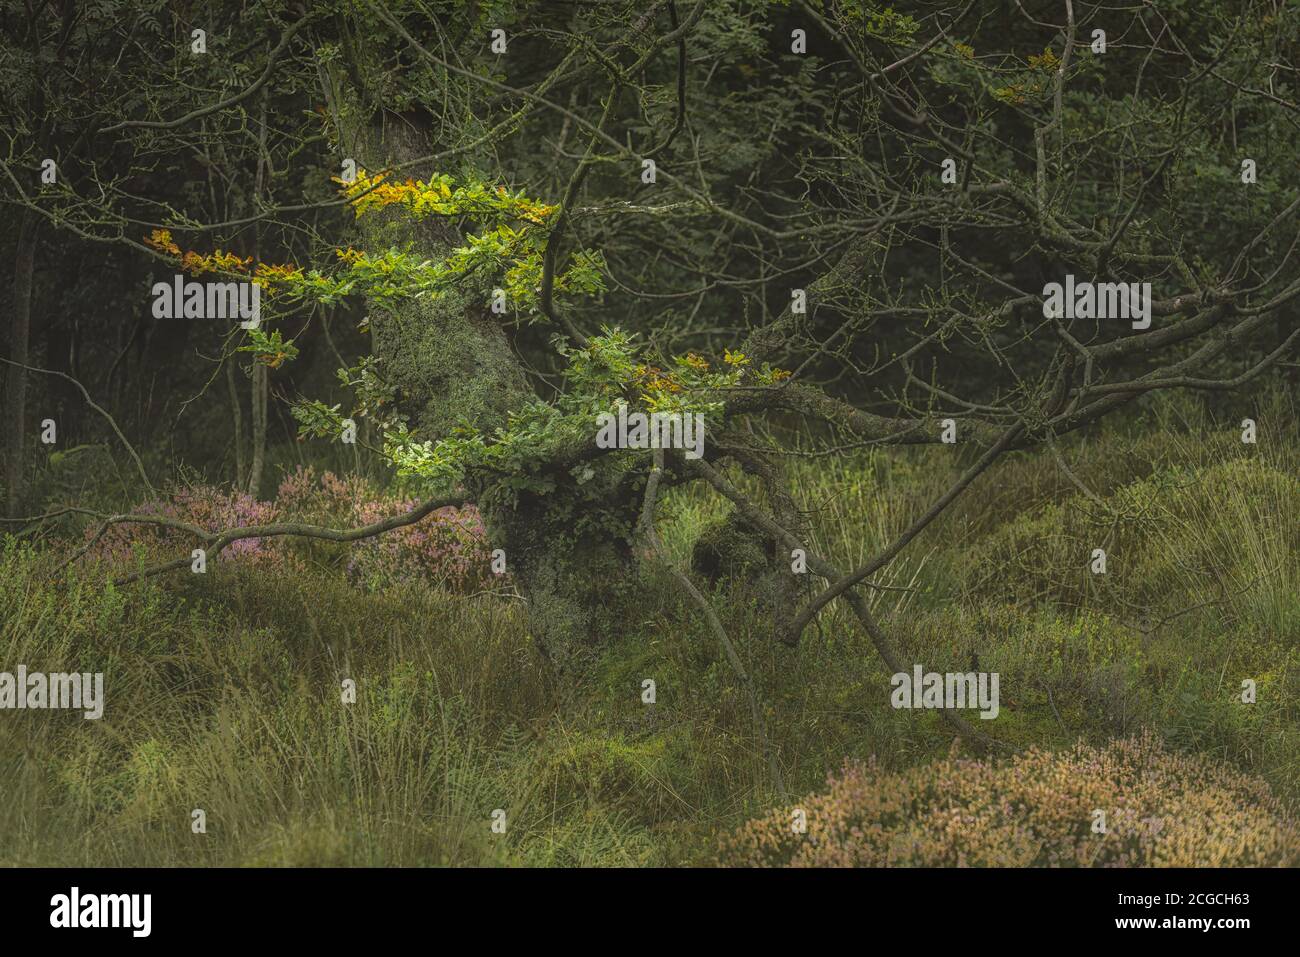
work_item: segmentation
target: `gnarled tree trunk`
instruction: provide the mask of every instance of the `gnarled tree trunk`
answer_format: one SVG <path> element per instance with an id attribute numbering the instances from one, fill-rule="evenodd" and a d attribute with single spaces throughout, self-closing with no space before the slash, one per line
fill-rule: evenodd
<path id="1" fill-rule="evenodd" d="M 545 494 L 501 488 L 489 477 L 478 477 L 470 491 L 480 507 L 492 546 L 505 551 L 507 571 L 527 599 L 531 632 L 543 652 L 560 671 L 579 671 L 600 643 L 626 626 L 624 609 L 637 579 L 631 541 L 638 503 L 631 488 L 576 486 L 566 469 L 559 468 L 553 492 Z M 391 309 L 374 308 L 368 318 L 382 377 L 422 438 L 438 441 L 464 420 L 485 434 L 507 424 L 509 414 L 535 395 L 499 321 L 490 310 L 491 294 L 501 277 L 479 276 L 435 296 L 406 301 Z M 399 208 L 368 214 L 359 224 L 366 247 L 377 250 L 411 243 L 419 255 L 438 262 L 464 240 L 449 221 L 433 217 L 417 222 Z M 428 133 L 409 117 L 385 113 L 356 132 L 353 157 L 362 168 L 379 171 L 436 152 Z M 417 165 L 403 168 L 403 174 L 423 178 L 435 171 Z"/>

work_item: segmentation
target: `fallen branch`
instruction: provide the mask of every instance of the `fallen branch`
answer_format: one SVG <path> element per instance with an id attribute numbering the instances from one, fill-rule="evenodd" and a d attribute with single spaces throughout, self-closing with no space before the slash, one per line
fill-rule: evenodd
<path id="1" fill-rule="evenodd" d="M 459 493 L 425 501 L 409 511 L 355 529 L 337 529 L 301 523 L 272 523 L 264 525 L 235 527 L 217 532 L 210 532 L 199 527 L 163 516 L 135 514 L 105 516 L 83 509 L 71 510 L 103 517 L 103 524 L 93 539 L 60 568 L 84 554 L 112 524 L 154 524 L 185 531 L 205 543 L 207 550 L 218 556 L 223 549 L 234 542 L 252 538 L 291 537 L 314 538 L 337 542 L 350 542 L 377 536 L 391 530 L 415 523 L 439 508 L 464 505 L 468 500 L 467 494 Z M 189 555 L 126 575 L 115 580 L 115 585 L 124 585 L 186 566 L 192 560 Z"/>
<path id="2" fill-rule="evenodd" d="M 790 548 L 804 548 L 809 569 L 827 581 L 834 581 L 844 577 L 835 566 L 806 549 L 794 535 L 756 506 L 703 459 L 686 462 L 687 470 L 706 480 L 718 491 L 733 502 L 744 518 Z M 888 638 L 871 615 L 866 603 L 859 594 L 850 587 L 843 592 L 843 596 L 863 626 L 880 656 L 893 673 L 906 671 Z M 954 712 L 946 708 L 940 710 L 941 717 L 960 734 L 966 738 L 1005 748 L 1012 746 L 976 729 Z"/>
<path id="3" fill-rule="evenodd" d="M 810 621 L 829 602 L 882 568 L 895 557 L 956 498 L 1006 450 L 1025 430 L 1024 422 L 1017 422 L 1002 435 L 931 507 L 900 535 L 898 539 L 869 562 L 850 573 L 840 577 L 810 602 L 792 623 L 784 641 L 794 645 Z"/>

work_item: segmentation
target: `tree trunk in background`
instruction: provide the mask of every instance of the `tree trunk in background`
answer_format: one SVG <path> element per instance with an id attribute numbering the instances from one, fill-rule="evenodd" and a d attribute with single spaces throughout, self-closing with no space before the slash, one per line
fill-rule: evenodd
<path id="1" fill-rule="evenodd" d="M 24 494 L 25 440 L 27 428 L 25 403 L 26 399 L 27 371 L 13 366 L 6 366 L 5 402 L 7 438 L 5 442 L 6 512 L 9 518 L 17 517 L 21 511 Z M 37 240 L 37 227 L 35 217 L 25 212 L 20 223 L 15 260 L 13 292 L 13 311 L 11 319 L 9 357 L 12 361 L 25 365 L 29 364 L 28 353 L 35 253 Z"/>
<path id="2" fill-rule="evenodd" d="M 255 500 L 259 498 L 263 470 L 267 432 L 269 380 L 269 368 L 263 363 L 254 359 L 252 366 L 251 386 L 252 450 L 249 469 L 248 494 Z M 266 137 L 267 95 L 264 91 L 262 96 L 258 143 L 259 148 L 253 195 L 255 207 L 261 205 L 268 170 L 267 166 Z M 262 226 L 260 220 L 254 228 L 253 258 L 256 263 L 261 261 L 261 240 Z"/>
<path id="3" fill-rule="evenodd" d="M 267 428 L 268 372 L 267 366 L 263 362 L 254 361 L 252 368 L 252 453 L 249 469 L 248 494 L 255 499 L 259 497 L 262 477 Z"/>
<path id="4" fill-rule="evenodd" d="M 233 428 L 234 434 L 235 467 L 236 473 L 234 481 L 234 489 L 243 488 L 247 474 L 245 464 L 245 453 L 243 443 L 242 410 L 236 380 L 236 356 L 232 355 L 226 362 L 226 376 L 232 407 Z"/>

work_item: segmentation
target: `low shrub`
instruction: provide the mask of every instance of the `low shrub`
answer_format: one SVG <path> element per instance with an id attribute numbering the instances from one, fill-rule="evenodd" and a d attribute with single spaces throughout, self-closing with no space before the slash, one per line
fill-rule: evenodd
<path id="1" fill-rule="evenodd" d="M 751 821 L 722 841 L 721 863 L 744 866 L 1186 866 L 1293 866 L 1300 861 L 1300 830 L 1262 781 L 1200 756 L 1167 751 L 1156 736 L 1146 733 L 1097 747 L 1081 743 L 1062 753 L 1033 749 L 1002 762 L 955 757 L 894 773 L 882 773 L 871 763 L 848 762 L 839 774 L 830 776 L 827 792 L 808 796 L 800 804 Z M 796 833 L 795 810 L 803 810 L 807 833 Z M 1105 812 L 1105 833 L 1097 832 L 1098 812 Z"/>
<path id="2" fill-rule="evenodd" d="M 441 508 L 413 524 L 400 527 L 380 536 L 341 546 L 319 540 L 282 537 L 242 539 L 223 548 L 219 559 L 268 566 L 299 566 L 303 560 L 337 561 L 345 566 L 349 581 L 367 588 L 381 588 L 415 580 L 462 590 L 477 590 L 501 580 L 492 574 L 485 529 L 477 508 L 469 506 Z M 233 527 L 295 521 L 341 528 L 365 526 L 411 510 L 418 500 L 386 494 L 359 476 L 339 477 L 328 471 L 318 478 L 311 468 L 300 468 L 283 479 L 274 502 L 261 502 L 242 492 L 201 485 L 176 489 L 164 500 L 145 502 L 134 512 L 174 519 L 214 532 Z M 159 553 L 186 554 L 199 543 L 182 529 L 131 522 L 112 526 L 92 544 L 89 557 L 113 564 L 133 562 Z M 85 531 L 87 541 L 95 539 L 97 524 Z"/>

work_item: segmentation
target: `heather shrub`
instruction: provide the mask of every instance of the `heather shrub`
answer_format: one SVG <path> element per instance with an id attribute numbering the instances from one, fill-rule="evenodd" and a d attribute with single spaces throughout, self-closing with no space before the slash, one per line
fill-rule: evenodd
<path id="1" fill-rule="evenodd" d="M 1263 781 L 1201 756 L 1167 751 L 1156 736 L 1146 733 L 1097 747 L 1082 743 L 1062 753 L 1033 749 L 1006 760 L 949 758 L 888 774 L 871 763 L 850 762 L 828 780 L 828 791 L 807 797 L 797 805 L 806 814 L 806 833 L 794 833 L 792 808 L 785 808 L 750 822 L 723 840 L 720 862 L 742 866 L 1293 866 L 1300 862 L 1300 830 Z M 1094 811 L 1106 811 L 1106 833 L 1093 832 Z"/>
<path id="2" fill-rule="evenodd" d="M 466 591 L 486 587 L 500 581 L 490 569 L 490 551 L 480 513 L 474 505 L 441 508 L 417 522 L 391 531 L 382 536 L 353 543 L 347 551 L 345 566 L 349 580 L 369 588 L 381 588 L 404 582 L 423 581 Z M 339 477 L 327 471 L 316 481 L 313 469 L 300 467 L 283 480 L 277 492 L 277 505 L 290 520 L 347 527 L 371 524 L 408 511 L 419 503 L 416 499 L 384 494 L 359 475 Z"/>
<path id="3" fill-rule="evenodd" d="M 146 502 L 133 510 L 136 514 L 155 515 L 188 523 L 213 532 L 236 526 L 261 525 L 279 520 L 279 511 L 273 503 L 257 501 L 244 492 L 222 490 L 210 486 L 196 485 L 175 489 L 166 500 Z M 111 525 L 93 545 L 89 556 L 115 564 L 131 560 L 138 554 L 166 551 L 179 555 L 186 554 L 200 543 L 185 531 L 164 526 L 132 523 Z M 283 564 L 284 556 L 273 540 L 251 538 L 233 542 L 221 550 L 221 560 L 238 560 L 261 564 Z M 93 539 L 98 525 L 86 529 L 87 540 Z"/>
<path id="4" fill-rule="evenodd" d="M 305 561 L 342 565 L 349 580 L 365 588 L 380 588 L 406 582 L 423 582 L 461 590 L 478 589 L 500 581 L 491 571 L 485 529 L 476 507 L 442 508 L 413 524 L 398 528 L 380 536 L 342 545 L 321 540 L 283 537 L 239 540 L 222 549 L 220 560 L 254 563 L 260 567 L 300 566 Z M 214 532 L 234 526 L 294 522 L 342 528 L 368 525 L 410 510 L 418 504 L 416 499 L 387 494 L 359 476 L 340 477 L 328 472 L 317 478 L 313 469 L 300 467 L 281 482 L 274 502 L 260 502 L 241 492 L 200 485 L 178 488 L 166 500 L 146 502 L 134 511 L 176 519 Z M 156 558 L 158 554 L 185 555 L 199 543 L 184 531 L 155 524 L 113 525 L 93 544 L 89 557 L 115 564 Z M 98 525 L 86 529 L 87 541 L 95 535 Z"/>

